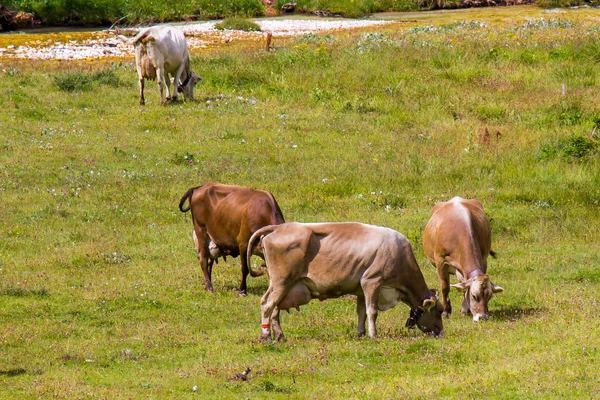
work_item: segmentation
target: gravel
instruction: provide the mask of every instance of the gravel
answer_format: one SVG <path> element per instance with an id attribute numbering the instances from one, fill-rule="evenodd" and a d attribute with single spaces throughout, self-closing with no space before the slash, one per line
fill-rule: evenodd
<path id="1" fill-rule="evenodd" d="M 261 32 L 249 32 L 226 30 L 218 30 L 214 28 L 216 22 L 176 25 L 185 32 L 190 48 L 202 48 L 217 43 L 224 43 L 251 38 L 259 39 L 271 32 L 274 37 L 288 37 L 292 36 L 368 27 L 386 24 L 390 21 L 376 20 L 348 20 L 284 19 L 280 20 L 256 20 L 261 28 Z M 37 42 L 42 44 L 35 46 L 23 45 L 0 48 L 0 57 L 27 59 L 43 59 L 70 60 L 93 59 L 108 57 L 124 57 L 133 55 L 133 47 L 130 43 L 130 38 L 113 31 L 90 32 L 90 38 L 79 42 L 71 41 L 48 43 L 43 40 Z"/>

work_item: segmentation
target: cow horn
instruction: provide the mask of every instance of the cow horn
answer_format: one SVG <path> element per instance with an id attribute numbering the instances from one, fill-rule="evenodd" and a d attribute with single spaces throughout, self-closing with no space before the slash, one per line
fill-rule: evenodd
<path id="1" fill-rule="evenodd" d="M 430 298 L 423 301 L 423 305 L 422 306 L 424 310 L 428 312 L 435 306 L 436 302 L 436 300 Z"/>
<path id="2" fill-rule="evenodd" d="M 463 292 L 467 291 L 470 285 L 468 282 L 458 282 L 460 283 L 450 285 L 450 287 L 452 287 L 457 289 L 462 292 Z"/>

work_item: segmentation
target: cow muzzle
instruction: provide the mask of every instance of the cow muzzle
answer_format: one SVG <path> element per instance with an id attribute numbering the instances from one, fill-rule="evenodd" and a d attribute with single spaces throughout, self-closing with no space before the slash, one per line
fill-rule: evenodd
<path id="1" fill-rule="evenodd" d="M 485 314 L 477 314 L 473 316 L 473 322 L 477 322 L 489 319 L 489 315 L 487 313 Z"/>

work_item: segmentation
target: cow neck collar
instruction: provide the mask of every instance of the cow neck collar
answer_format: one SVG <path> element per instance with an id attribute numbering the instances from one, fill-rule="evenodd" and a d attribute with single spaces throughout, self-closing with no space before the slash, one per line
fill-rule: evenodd
<path id="1" fill-rule="evenodd" d="M 408 320 L 407 321 L 406 326 L 409 327 L 414 327 L 416 324 L 419 318 L 424 314 L 425 310 L 421 307 L 416 307 L 418 308 L 411 309 L 410 315 Z"/>
<path id="2" fill-rule="evenodd" d="M 484 275 L 484 272 L 480 269 L 475 269 L 468 274 L 467 279 L 468 280 L 469 280 L 475 277 L 482 275 Z"/>
<path id="3" fill-rule="evenodd" d="M 192 76 L 191 72 L 189 73 L 188 73 L 185 80 L 181 83 L 181 87 L 185 87 L 189 82 Z"/>

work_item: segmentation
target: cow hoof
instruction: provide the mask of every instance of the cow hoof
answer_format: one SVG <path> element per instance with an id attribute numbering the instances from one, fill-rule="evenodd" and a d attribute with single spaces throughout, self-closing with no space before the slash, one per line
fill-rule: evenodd
<path id="1" fill-rule="evenodd" d="M 210 293 L 214 293 L 214 289 L 211 285 L 211 287 L 207 287 L 206 290 L 206 291 Z"/>
<path id="2" fill-rule="evenodd" d="M 450 318 L 450 312 L 443 311 L 445 312 L 442 313 L 442 317 L 446 318 L 446 319 Z"/>
<path id="3" fill-rule="evenodd" d="M 266 343 L 270 343 L 271 341 L 271 339 L 270 334 L 261 334 L 259 338 L 260 341 Z"/>
<path id="4" fill-rule="evenodd" d="M 139 103 L 141 105 L 145 105 L 145 101 L 144 100 L 140 100 Z"/>
<path id="5" fill-rule="evenodd" d="M 286 342 L 286 339 L 283 333 L 279 334 L 281 335 L 276 335 L 275 337 L 275 341 L 280 342 Z"/>
<path id="6" fill-rule="evenodd" d="M 247 297 L 247 293 L 246 290 L 241 290 L 243 291 L 239 291 L 238 294 L 239 297 Z"/>

